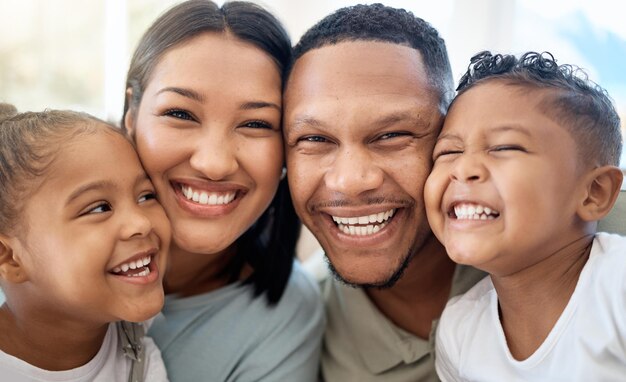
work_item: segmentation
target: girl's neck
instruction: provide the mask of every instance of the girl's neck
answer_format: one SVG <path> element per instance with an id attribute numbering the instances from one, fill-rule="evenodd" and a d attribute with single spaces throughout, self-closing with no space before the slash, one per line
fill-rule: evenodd
<path id="1" fill-rule="evenodd" d="M 32 365 L 45 370 L 56 371 L 68 370 L 85 365 L 97 354 L 101 347 L 108 328 L 108 324 L 98 325 L 90 325 L 53 319 L 47 315 L 35 310 L 12 310 L 6 302 L 0 309 L 0 349 L 6 353 L 16 357 Z M 24 304 L 19 304 L 19 308 L 23 308 Z"/>
<path id="2" fill-rule="evenodd" d="M 513 274 L 501 277 L 490 275 L 498 296 L 500 319 L 511 355 L 518 360 L 526 359 L 534 353 L 546 339 L 566 307 L 575 289 L 581 273 L 589 257 L 593 240 L 593 235 L 587 235 L 570 242 L 561 249 L 537 263 L 525 269 Z"/>
<path id="3" fill-rule="evenodd" d="M 168 268 L 166 273 L 164 283 L 166 294 L 175 293 L 184 297 L 197 295 L 215 290 L 223 287 L 227 285 L 232 281 L 230 273 L 227 269 L 236 253 L 236 248 L 234 244 L 222 251 L 214 254 L 194 253 L 188 252 L 178 247 L 173 243 L 170 249 Z M 245 278 L 251 274 L 251 268 L 245 264 L 238 280 Z"/>

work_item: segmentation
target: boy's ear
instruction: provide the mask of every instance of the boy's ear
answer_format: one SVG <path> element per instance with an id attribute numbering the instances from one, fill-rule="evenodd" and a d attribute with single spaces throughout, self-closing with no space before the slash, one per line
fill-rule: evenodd
<path id="1" fill-rule="evenodd" d="M 589 222 L 601 220 L 610 212 L 619 194 L 623 178 L 623 173 L 618 167 L 612 166 L 603 166 L 590 171 L 585 182 L 586 190 L 585 199 L 578 209 L 578 216 L 585 221 Z"/>
<path id="2" fill-rule="evenodd" d="M 24 282 L 28 280 L 28 278 L 24 268 L 18 259 L 14 255 L 13 247 L 9 239 L 5 236 L 0 234 L 0 277 L 6 281 L 15 284 Z"/>
<path id="3" fill-rule="evenodd" d="M 129 106 L 124 116 L 124 125 L 130 137 L 134 137 L 134 111 L 132 107 L 132 88 L 128 87 L 126 90 L 126 102 Z"/>

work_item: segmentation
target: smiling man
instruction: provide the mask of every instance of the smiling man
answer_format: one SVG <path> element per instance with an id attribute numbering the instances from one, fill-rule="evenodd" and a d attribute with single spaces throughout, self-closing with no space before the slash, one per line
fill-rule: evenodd
<path id="1" fill-rule="evenodd" d="M 465 291 L 484 275 L 472 269 L 455 266 L 430 231 L 424 210 L 423 187 L 432 165 L 431 153 L 453 93 L 451 72 L 444 42 L 429 24 L 405 11 L 376 4 L 343 8 L 328 16 L 308 31 L 295 48 L 295 61 L 288 79 L 284 101 L 284 129 L 290 187 L 296 211 L 323 247 L 336 279 L 326 280 L 323 287 L 327 304 L 328 325 L 322 359 L 322 377 L 328 381 L 437 381 L 433 366 L 431 332 L 449 297 Z"/>

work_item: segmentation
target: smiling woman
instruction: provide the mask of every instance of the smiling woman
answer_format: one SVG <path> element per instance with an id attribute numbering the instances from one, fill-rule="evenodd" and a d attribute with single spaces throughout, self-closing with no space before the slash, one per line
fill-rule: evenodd
<path id="1" fill-rule="evenodd" d="M 258 6 L 244 2 L 226 3 L 221 9 L 208 0 L 192 0 L 180 4 L 162 15 L 146 32 L 133 56 L 128 74 L 123 127 L 135 141 L 139 155 L 172 224 L 171 264 L 164 281 L 167 295 L 162 317 L 154 322 L 151 333 L 160 347 L 172 379 L 229 381 L 258 380 L 312 381 L 316 380 L 323 321 L 323 312 L 317 287 L 294 262 L 295 245 L 300 226 L 292 206 L 283 172 L 281 121 L 283 76 L 291 58 L 291 45 L 285 31 L 274 17 Z"/>

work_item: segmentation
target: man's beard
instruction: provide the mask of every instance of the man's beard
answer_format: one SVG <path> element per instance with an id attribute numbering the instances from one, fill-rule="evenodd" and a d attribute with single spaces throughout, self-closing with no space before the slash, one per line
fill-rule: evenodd
<path id="1" fill-rule="evenodd" d="M 381 290 L 390 288 L 394 286 L 398 280 L 402 277 L 404 272 L 408 266 L 413 257 L 413 252 L 409 251 L 404 257 L 400 265 L 386 280 L 375 283 L 357 283 L 349 281 L 342 276 L 333 265 L 325 253 L 324 257 L 329 269 L 336 280 L 347 286 L 355 288 L 363 288 L 367 289 L 372 288 Z"/>

